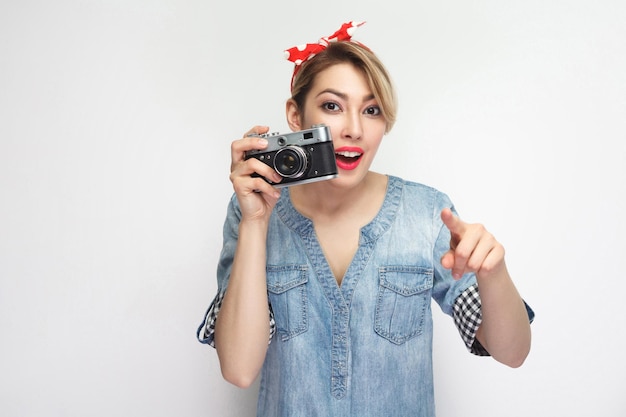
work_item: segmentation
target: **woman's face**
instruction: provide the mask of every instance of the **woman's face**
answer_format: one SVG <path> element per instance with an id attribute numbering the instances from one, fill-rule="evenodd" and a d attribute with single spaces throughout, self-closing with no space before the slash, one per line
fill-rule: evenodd
<path id="1" fill-rule="evenodd" d="M 298 128 L 307 128 L 316 124 L 324 124 L 330 128 L 336 155 L 340 181 L 360 181 L 369 170 L 386 129 L 386 123 L 379 106 L 362 72 L 349 63 L 342 63 L 328 68 L 317 75 L 313 85 L 306 98 L 300 122 Z"/>

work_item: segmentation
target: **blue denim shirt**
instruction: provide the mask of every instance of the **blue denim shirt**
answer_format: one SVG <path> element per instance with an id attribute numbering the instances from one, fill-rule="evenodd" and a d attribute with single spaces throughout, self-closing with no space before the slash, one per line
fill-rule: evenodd
<path id="1" fill-rule="evenodd" d="M 262 370 L 257 412 L 259 416 L 377 416 L 435 416 L 432 359 L 433 323 L 431 313 L 431 299 L 435 299 L 445 314 L 452 315 L 455 301 L 464 290 L 476 284 L 475 276 L 468 273 L 458 282 L 440 265 L 440 258 L 449 249 L 450 233 L 439 218 L 442 208 L 453 207 L 446 195 L 432 188 L 390 176 L 384 202 L 377 216 L 361 230 L 359 247 L 339 287 L 316 237 L 312 222 L 295 210 L 290 201 L 288 188 L 284 188 L 271 217 L 267 240 L 267 283 L 269 299 L 275 320 L 276 332 L 269 346 Z M 228 211 L 224 232 L 224 245 L 218 268 L 218 286 L 221 293 L 226 291 L 236 245 L 240 212 L 234 196 Z"/>

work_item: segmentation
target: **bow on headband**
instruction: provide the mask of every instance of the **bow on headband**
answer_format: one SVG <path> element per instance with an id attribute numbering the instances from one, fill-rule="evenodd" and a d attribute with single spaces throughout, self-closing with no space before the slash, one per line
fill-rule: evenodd
<path id="1" fill-rule="evenodd" d="M 294 62 L 295 66 L 292 78 L 292 83 L 301 67 L 302 63 L 314 57 L 318 53 L 322 51 L 332 42 L 345 41 L 349 41 L 357 28 L 366 22 L 356 22 L 350 21 L 342 25 L 340 29 L 330 36 L 321 38 L 317 44 L 307 44 L 295 46 L 286 50 L 285 51 L 285 58 L 289 61 Z"/>

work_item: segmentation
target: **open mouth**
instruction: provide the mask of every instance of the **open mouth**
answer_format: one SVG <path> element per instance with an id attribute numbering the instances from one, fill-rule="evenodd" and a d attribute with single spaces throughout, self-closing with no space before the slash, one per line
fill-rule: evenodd
<path id="1" fill-rule="evenodd" d="M 346 163 L 353 163 L 357 161 L 362 155 L 363 154 L 358 152 L 352 151 L 345 151 L 341 152 L 336 152 L 336 158 Z"/>
<path id="2" fill-rule="evenodd" d="M 364 153 L 356 151 L 350 150 L 337 150 L 335 153 L 337 165 L 339 168 L 349 170 L 356 168 L 358 165 L 363 154 Z"/>

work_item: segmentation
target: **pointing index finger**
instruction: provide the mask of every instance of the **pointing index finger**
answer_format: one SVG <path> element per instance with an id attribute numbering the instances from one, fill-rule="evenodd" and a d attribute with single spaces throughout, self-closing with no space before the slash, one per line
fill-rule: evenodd
<path id="1" fill-rule="evenodd" d="M 441 213 L 441 218 L 443 222 L 453 235 L 460 236 L 462 235 L 465 229 L 464 222 L 460 220 L 460 218 L 453 213 L 450 208 L 444 208 Z"/>

